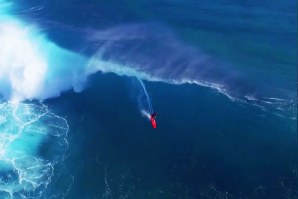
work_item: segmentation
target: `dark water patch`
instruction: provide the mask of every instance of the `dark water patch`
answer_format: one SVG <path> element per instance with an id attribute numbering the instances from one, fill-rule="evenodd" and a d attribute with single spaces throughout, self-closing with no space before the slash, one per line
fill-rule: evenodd
<path id="1" fill-rule="evenodd" d="M 75 179 L 68 198 L 85 197 L 120 198 L 126 196 L 130 198 L 189 198 L 194 197 L 211 198 L 219 195 L 234 198 L 244 197 L 253 198 L 279 198 L 285 194 L 285 189 L 280 184 L 280 178 L 286 178 L 290 180 L 284 185 L 294 192 L 295 176 L 291 172 L 296 160 L 295 150 L 297 146 L 289 124 L 269 113 L 264 113 L 257 108 L 232 102 L 223 96 L 209 90 L 191 85 L 174 86 L 162 83 L 145 83 L 155 109 L 160 113 L 157 119 L 158 127 L 156 131 L 150 128 L 150 123 L 139 114 L 136 103 L 129 98 L 130 78 L 122 78 L 112 75 L 103 75 L 97 74 L 91 80 L 88 88 L 80 94 L 65 93 L 61 98 L 47 101 L 50 106 L 68 119 L 70 127 L 70 153 L 66 164 L 67 172 L 73 174 Z"/>

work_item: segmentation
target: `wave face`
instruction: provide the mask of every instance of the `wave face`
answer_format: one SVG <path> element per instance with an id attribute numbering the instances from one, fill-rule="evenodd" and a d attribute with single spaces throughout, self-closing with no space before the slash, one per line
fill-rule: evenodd
<path id="1" fill-rule="evenodd" d="M 46 106 L 42 105 L 29 104 L 19 103 L 15 104 L 9 103 L 1 103 L 0 106 L 0 188 L 0 198 L 40 198 L 50 182 L 54 174 L 54 166 L 61 159 L 68 145 L 66 138 L 68 130 L 68 126 L 66 120 L 50 112 Z M 41 147 L 48 147 L 43 149 Z"/>

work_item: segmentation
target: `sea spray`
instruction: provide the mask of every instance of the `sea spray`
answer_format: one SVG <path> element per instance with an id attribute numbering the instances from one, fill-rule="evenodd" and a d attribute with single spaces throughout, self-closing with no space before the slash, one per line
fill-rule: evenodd
<path id="1" fill-rule="evenodd" d="M 138 78 L 137 79 L 140 83 L 142 90 L 143 93 L 145 97 L 148 108 L 149 108 L 149 112 L 152 113 L 153 111 L 153 110 L 150 98 L 149 97 L 147 90 L 142 80 Z M 140 102 L 142 102 L 141 100 Z M 142 103 L 141 105 L 143 105 Z"/>
<path id="2" fill-rule="evenodd" d="M 138 106 L 138 109 L 143 116 L 149 118 L 150 118 L 150 114 L 153 113 L 153 109 L 151 101 L 145 85 L 141 79 L 136 77 L 132 79 L 132 97 L 134 101 L 135 99 Z"/>

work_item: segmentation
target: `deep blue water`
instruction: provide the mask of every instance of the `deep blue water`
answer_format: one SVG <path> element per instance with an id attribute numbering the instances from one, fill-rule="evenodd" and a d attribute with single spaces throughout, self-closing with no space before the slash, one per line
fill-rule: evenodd
<path id="1" fill-rule="evenodd" d="M 150 124 L 140 117 L 134 102 L 127 97 L 130 89 L 129 78 L 121 78 L 114 75 L 97 75 L 92 77 L 88 88 L 80 94 L 69 92 L 65 93 L 59 99 L 51 100 L 47 102 L 55 111 L 67 118 L 71 127 L 69 139 L 71 140 L 70 155 L 65 163 L 67 175 L 73 175 L 75 179 L 68 198 L 75 198 L 79 195 L 83 198 L 228 198 L 268 198 L 295 197 L 297 182 L 297 153 L 296 127 L 295 123 L 264 112 L 255 107 L 234 103 L 222 95 L 205 88 L 201 88 L 194 85 L 185 85 L 175 86 L 162 83 L 146 83 L 156 109 L 160 112 L 157 131 L 150 128 Z M 60 182 L 55 186 L 61 186 Z"/>
<path id="2" fill-rule="evenodd" d="M 66 1 L 50 0 L 8 1 L 0 0 L 0 100 L 0 198 L 92 198 L 115 199 L 220 198 L 298 198 L 297 91 L 297 3 L 293 1 L 229 1 L 217 0 L 208 2 L 191 0 L 183 1 L 158 0 L 92 1 L 70 0 Z M 136 77 L 142 79 L 154 109 L 158 112 L 157 129 L 152 129 L 150 124 L 140 111 L 149 107 Z"/>

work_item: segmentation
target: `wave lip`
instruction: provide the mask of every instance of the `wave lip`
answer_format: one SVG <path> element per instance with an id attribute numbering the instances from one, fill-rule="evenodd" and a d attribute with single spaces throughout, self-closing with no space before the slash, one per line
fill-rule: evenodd
<path id="1" fill-rule="evenodd" d="M 12 102 L 19 102 L 25 100 L 31 100 L 35 99 L 42 100 L 53 97 L 59 96 L 61 92 L 72 88 L 76 91 L 79 91 L 83 88 L 86 76 L 84 72 L 87 61 L 85 57 L 67 50 L 60 47 L 48 39 L 44 33 L 35 25 L 26 23 L 21 20 L 7 11 L 7 9 L 0 13 L 0 72 L 0 97 Z M 0 8 L 6 5 L 0 1 Z M 9 8 L 13 5 L 9 4 Z"/>
<path id="2" fill-rule="evenodd" d="M 1 55 L 0 62 L 0 81 L 2 78 L 2 84 L 6 85 L 10 84 L 11 96 L 12 101 L 17 101 L 20 99 L 29 99 L 37 95 L 41 88 L 41 81 L 43 80 L 46 73 L 47 64 L 42 58 L 40 46 L 34 45 L 30 42 L 30 38 L 34 37 L 28 29 L 21 29 L 17 23 L 13 21 L 5 21 L 0 24 L 0 41 L 1 45 L 0 50 Z"/>

